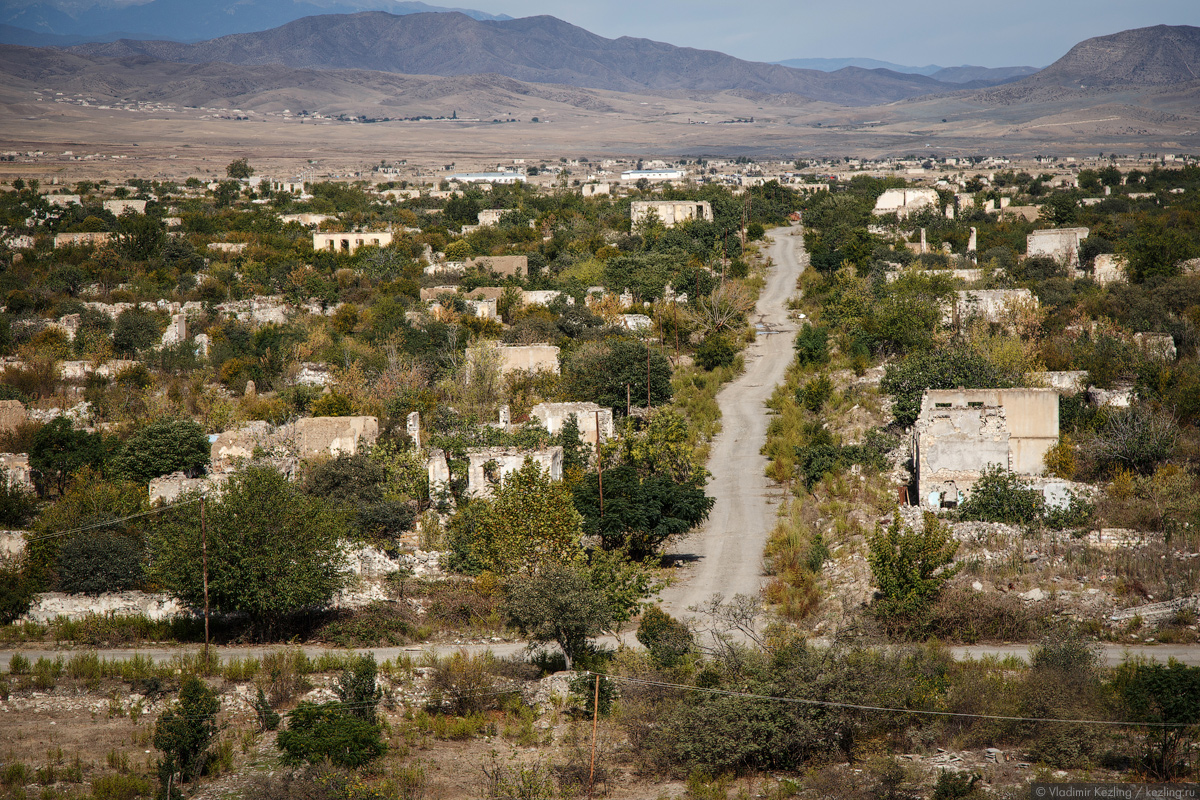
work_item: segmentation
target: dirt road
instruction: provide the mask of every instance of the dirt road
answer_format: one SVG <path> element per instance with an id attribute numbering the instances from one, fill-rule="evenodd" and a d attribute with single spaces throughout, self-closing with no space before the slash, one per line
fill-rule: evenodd
<path id="1" fill-rule="evenodd" d="M 708 467 L 712 475 L 706 491 L 717 500 L 707 524 L 670 548 L 668 554 L 685 563 L 679 570 L 679 581 L 662 594 L 662 607 L 675 617 L 688 616 L 688 608 L 705 602 L 716 592 L 728 598 L 738 593 L 757 595 L 762 585 L 762 556 L 766 539 L 775 522 L 778 492 L 763 474 L 768 462 L 761 453 L 768 421 L 765 403 L 784 376 L 792 357 L 795 325 L 788 315 L 787 302 L 796 293 L 796 281 L 807 261 L 800 227 L 773 229 L 769 235 L 775 240 L 767 252 L 775 265 L 761 294 L 752 320 L 758 329 L 757 340 L 745 350 L 746 372 L 723 388 L 717 398 L 722 414 L 722 431 L 713 442 Z"/>

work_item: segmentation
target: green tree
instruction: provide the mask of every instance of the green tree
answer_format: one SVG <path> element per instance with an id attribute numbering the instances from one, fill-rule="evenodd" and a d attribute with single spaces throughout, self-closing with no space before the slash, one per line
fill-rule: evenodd
<path id="1" fill-rule="evenodd" d="M 119 355 L 134 356 L 139 351 L 159 343 L 161 335 L 158 323 L 154 315 L 139 306 L 124 311 L 118 316 L 113 332 L 113 348 Z"/>
<path id="2" fill-rule="evenodd" d="M 1079 203 L 1075 192 L 1054 192 L 1042 203 L 1039 215 L 1039 220 L 1057 226 L 1068 225 L 1073 223 L 1077 220 L 1079 212 Z"/>
<path id="3" fill-rule="evenodd" d="M 336 766 L 357 770 L 383 755 L 387 750 L 382 738 L 380 726 L 353 714 L 340 703 L 315 704 L 303 701 L 288 717 L 288 728 L 278 734 L 277 741 L 285 764 L 297 765 L 303 762 L 319 764 L 326 760 Z"/>
<path id="4" fill-rule="evenodd" d="M 600 511 L 600 476 L 596 472 L 588 473 L 573 491 L 575 506 L 583 518 L 583 529 L 586 534 L 599 537 L 605 549 L 625 551 L 637 559 L 651 555 L 672 538 L 684 535 L 707 518 L 715 502 L 699 487 L 676 483 L 666 476 L 652 475 L 642 479 L 633 466 L 621 466 L 603 471 L 603 516 Z"/>
<path id="5" fill-rule="evenodd" d="M 112 462 L 116 473 L 129 480 L 144 483 L 158 477 L 182 470 L 190 477 L 196 477 L 209 464 L 211 448 L 208 438 L 201 426 L 191 419 L 164 419 L 153 422 L 140 430 L 127 442 Z"/>
<path id="6" fill-rule="evenodd" d="M 244 180 L 249 178 L 254 174 L 254 170 L 249 164 L 247 158 L 239 158 L 229 163 L 226 168 L 227 177 L 234 180 Z"/>
<path id="7" fill-rule="evenodd" d="M 568 668 L 589 649 L 589 642 L 612 624 L 611 610 L 604 592 L 593 585 L 588 574 L 583 570 L 565 564 L 546 564 L 537 572 L 512 577 L 506 585 L 504 607 L 507 623 L 532 642 L 555 643 L 561 648 Z"/>
<path id="8" fill-rule="evenodd" d="M 139 588 L 143 582 L 144 547 L 141 537 L 102 530 L 82 533 L 69 537 L 61 546 L 57 561 L 58 588 L 63 592 L 96 595 L 111 592 L 119 592 Z"/>
<path id="9" fill-rule="evenodd" d="M 494 488 L 493 497 L 473 499 L 455 517 L 450 526 L 450 539 L 457 568 L 473 572 L 487 569 L 501 575 L 537 569 L 540 564 L 570 561 L 580 554 L 581 517 L 573 504 L 571 493 L 564 484 L 552 480 L 548 472 L 528 458 L 522 468 L 503 477 Z"/>
<path id="10" fill-rule="evenodd" d="M 1170 782 L 1189 774 L 1196 757 L 1195 741 L 1200 730 L 1200 668 L 1173 661 L 1168 665 L 1127 662 L 1120 669 L 1115 683 L 1125 704 L 1127 719 L 1138 722 L 1167 723 L 1173 727 L 1146 728 L 1140 735 L 1142 742 L 1142 766 L 1159 781 Z"/>
<path id="11" fill-rule="evenodd" d="M 220 496 L 207 504 L 208 587 L 211 606 L 218 613 L 245 613 L 262 637 L 278 634 L 287 616 L 304 608 L 324 608 L 345 582 L 345 555 L 341 542 L 347 532 L 344 512 L 325 501 L 305 495 L 282 474 L 269 466 L 253 464 L 230 476 Z M 193 609 L 203 608 L 199 507 L 193 502 L 159 515 L 149 535 L 153 574 L 161 584 Z"/>
<path id="12" fill-rule="evenodd" d="M 1122 241 L 1117 249 L 1128 261 L 1127 273 L 1134 282 L 1141 283 L 1152 277 L 1171 277 L 1179 274 L 1181 262 L 1188 260 L 1196 254 L 1196 245 L 1186 231 L 1162 218 L 1157 218 L 1138 225 L 1131 236 Z"/>
<path id="13" fill-rule="evenodd" d="M 958 544 L 953 538 L 951 527 L 931 513 L 925 512 L 921 531 L 903 525 L 899 513 L 895 514 L 891 523 L 886 529 L 880 523 L 868 538 L 868 561 L 881 597 L 876 602 L 875 611 L 885 622 L 910 619 L 919 614 L 936 599 L 945 583 L 957 572 L 957 566 L 951 566 Z"/>
<path id="14" fill-rule="evenodd" d="M 656 407 L 670 402 L 672 391 L 670 382 L 672 369 L 668 358 L 657 350 L 651 349 L 643 342 L 631 339 L 617 339 L 604 342 L 591 343 L 575 348 L 564 365 L 564 383 L 571 397 L 595 402 L 613 409 L 614 413 L 624 415 L 627 399 L 636 407 L 643 407 L 647 399 L 647 378 L 649 377 L 650 394 L 649 400 Z"/>
<path id="15" fill-rule="evenodd" d="M 377 685 L 377 665 L 373 654 L 365 654 L 353 658 L 336 679 L 333 688 L 340 701 L 348 713 L 370 723 L 376 722 L 376 707 L 383 694 Z"/>
<path id="16" fill-rule="evenodd" d="M 113 442 L 102 434 L 76 430 L 70 418 L 61 416 L 40 428 L 34 435 L 30 450 L 30 465 L 39 494 L 44 496 L 48 486 L 53 486 L 60 496 L 65 492 L 71 476 L 87 465 L 98 470 L 103 468 L 113 447 Z"/>
<path id="17" fill-rule="evenodd" d="M 893 396 L 895 421 L 902 427 L 910 427 L 920 414 L 922 396 L 927 389 L 978 388 L 1003 388 L 1013 386 L 1022 376 L 1005 374 L 983 356 L 964 348 L 950 348 L 945 350 L 917 352 L 887 366 L 881 385 L 882 391 Z"/>
<path id="18" fill-rule="evenodd" d="M 136 526 L 140 521 L 126 518 L 138 515 L 146 509 L 147 503 L 145 486 L 129 482 L 112 482 L 104 480 L 101 474 L 87 466 L 77 473 L 77 478 L 57 501 L 45 508 L 35 523 L 26 553 L 27 572 L 41 592 L 59 584 L 60 554 L 64 547 L 78 538 L 86 539 L 103 535 L 119 535 L 139 544 L 136 549 L 140 553 L 141 532 Z M 85 572 L 89 570 L 123 572 L 118 564 L 109 565 L 106 560 L 112 555 L 119 563 L 121 559 L 115 550 L 80 544 L 81 548 L 91 550 L 98 560 L 93 564 L 89 555 L 83 554 L 75 561 Z M 62 533 L 83 528 L 67 537 Z"/>
<path id="19" fill-rule="evenodd" d="M 162 221 L 155 217 L 130 211 L 119 216 L 115 233 L 115 241 L 118 251 L 127 258 L 137 261 L 146 261 L 158 255 L 167 239 L 166 231 Z"/>
<path id="20" fill-rule="evenodd" d="M 159 760 L 158 771 L 161 784 L 160 797 L 169 798 L 179 796 L 177 781 L 186 782 L 201 774 L 208 757 L 208 749 L 217 734 L 216 715 L 220 708 L 220 702 L 215 691 L 194 674 L 188 674 L 182 680 L 178 701 L 160 715 L 155 725 L 153 745 L 165 755 Z"/>

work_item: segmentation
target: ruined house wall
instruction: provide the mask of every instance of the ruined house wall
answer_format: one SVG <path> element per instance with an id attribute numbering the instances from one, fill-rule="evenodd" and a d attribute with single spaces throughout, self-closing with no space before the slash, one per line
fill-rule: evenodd
<path id="1" fill-rule="evenodd" d="M 378 232 L 313 233 L 313 250 L 320 250 L 353 253 L 360 247 L 369 245 L 383 247 L 392 244 L 392 233 L 384 231 Z"/>
<path id="2" fill-rule="evenodd" d="M 709 221 L 714 219 L 711 204 L 707 201 L 634 201 L 631 205 L 631 223 L 636 225 L 645 220 L 653 213 L 664 226 L 669 228 L 683 222 L 698 219 Z"/>
<path id="3" fill-rule="evenodd" d="M 597 413 L 599 417 L 599 435 L 602 441 L 611 438 L 614 434 L 614 427 L 612 409 L 588 402 L 577 403 L 541 403 L 533 407 L 530 413 L 532 418 L 539 420 L 549 433 L 557 435 L 570 415 L 575 414 L 582 441 L 595 447 L 597 443 Z"/>
<path id="4" fill-rule="evenodd" d="M 921 505 L 938 504 L 929 500 L 933 493 L 946 493 L 956 502 L 955 493 L 967 494 L 985 468 L 993 464 L 1009 467 L 1011 438 L 1006 422 L 1004 409 L 998 406 L 984 407 L 971 407 L 964 404 L 959 407 L 923 407 L 921 416 L 914 428 L 914 460 L 918 474 L 918 492 Z"/>
<path id="5" fill-rule="evenodd" d="M 523 255 L 511 255 L 509 256 L 487 256 L 469 259 L 466 263 L 467 268 L 477 268 L 483 271 L 491 271 L 503 276 L 526 276 L 528 272 L 528 257 Z"/>
<path id="6" fill-rule="evenodd" d="M 378 437 L 379 427 L 377 418 L 372 416 L 355 416 L 353 417 L 323 417 L 301 418 L 295 422 L 295 435 L 300 457 L 304 458 L 316 455 L 355 455 L 361 445 L 372 446 Z"/>
<path id="7" fill-rule="evenodd" d="M 522 468 L 527 458 L 532 461 L 544 471 L 549 471 L 551 480 L 562 480 L 563 452 L 561 445 L 539 450 L 523 450 L 508 448 L 481 448 L 468 450 L 468 478 L 467 495 L 471 497 L 491 497 L 494 489 L 507 475 Z"/>
<path id="8" fill-rule="evenodd" d="M 1027 253 L 1028 257 L 1041 256 L 1048 256 L 1067 266 L 1073 267 L 1078 265 L 1079 244 L 1089 235 L 1089 228 L 1064 228 L 1035 231 L 1027 236 Z"/>
<path id="9" fill-rule="evenodd" d="M 1057 443 L 1059 434 L 1058 392 L 1051 388 L 1015 388 L 1011 389 L 977 389 L 927 390 L 922 401 L 921 419 L 925 419 L 927 415 L 946 411 L 938 404 L 949 404 L 951 408 L 968 408 L 972 404 L 980 404 L 984 407 L 998 407 L 1003 409 L 1009 440 L 1008 468 L 1021 475 L 1041 475 L 1044 468 L 1043 459 L 1046 452 Z"/>
<path id="10" fill-rule="evenodd" d="M 497 350 L 501 360 L 501 373 L 505 375 L 518 370 L 533 371 L 549 371 L 555 374 L 559 374 L 559 347 L 550 345 L 499 346 Z"/>

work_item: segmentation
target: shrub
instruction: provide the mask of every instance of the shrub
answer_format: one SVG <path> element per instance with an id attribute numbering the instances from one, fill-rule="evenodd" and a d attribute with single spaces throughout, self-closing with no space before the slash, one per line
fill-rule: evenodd
<path id="1" fill-rule="evenodd" d="M 696 363 L 702 368 L 707 371 L 731 365 L 735 359 L 738 351 L 726 335 L 717 333 L 710 333 L 700 344 L 695 352 Z"/>
<path id="2" fill-rule="evenodd" d="M 869 552 L 868 559 L 880 596 L 875 605 L 875 613 L 886 622 L 913 618 L 925 610 L 939 595 L 943 586 L 958 570 L 951 563 L 957 548 L 950 526 L 926 511 L 922 530 L 902 526 L 900 515 L 896 513 L 888 529 L 878 523 L 874 533 L 868 537 Z"/>
<path id="3" fill-rule="evenodd" d="M 1167 414 L 1154 411 L 1142 405 L 1135 405 L 1111 413 L 1098 431 L 1081 442 L 1081 450 L 1094 474 L 1110 474 L 1118 468 L 1128 469 L 1147 476 L 1175 451 L 1179 435 L 1178 424 Z"/>
<path id="4" fill-rule="evenodd" d="M 311 404 L 310 409 L 313 417 L 336 417 L 349 416 L 353 414 L 353 408 L 348 397 L 336 392 L 332 392 L 322 395 Z"/>
<path id="5" fill-rule="evenodd" d="M 151 783 L 144 778 L 134 775 L 125 775 L 113 774 L 97 777 L 92 784 L 92 793 L 95 800 L 129 800 L 150 794 L 151 789 Z"/>
<path id="6" fill-rule="evenodd" d="M 380 727 L 351 713 L 340 703 L 315 704 L 303 701 L 289 716 L 287 729 L 278 733 L 277 742 L 283 754 L 283 763 L 294 766 L 304 762 L 318 764 L 326 760 L 336 766 L 354 769 L 362 767 L 384 754 L 386 746 L 382 739 Z"/>
<path id="7" fill-rule="evenodd" d="M 1045 511 L 1044 496 L 1038 491 L 1031 488 L 1013 472 L 997 464 L 987 466 L 973 487 L 970 494 L 959 508 L 962 519 L 1013 524 L 1033 525 L 1041 521 Z"/>
<path id="8" fill-rule="evenodd" d="M 58 585 L 63 592 L 96 595 L 108 592 L 120 592 L 136 588 L 142 584 L 144 548 L 139 540 L 131 536 L 102 531 L 75 535 L 61 546 L 57 562 Z"/>
<path id="9" fill-rule="evenodd" d="M 816 413 L 820 411 L 828 400 L 833 396 L 834 386 L 832 379 L 827 375 L 823 373 L 819 376 L 812 379 L 801 388 L 797 390 L 797 401 L 810 412 Z"/>
<path id="10" fill-rule="evenodd" d="M 260 686 L 257 690 L 257 695 L 253 706 L 259 725 L 259 729 L 264 732 L 276 730 L 281 720 L 280 715 L 275 711 L 267 700 L 262 688 Z"/>
<path id="11" fill-rule="evenodd" d="M 819 366 L 829 362 L 829 348 L 828 343 L 829 333 L 826 327 L 816 327 L 807 323 L 798 333 L 794 347 L 796 354 L 797 363 L 801 366 Z"/>
<path id="12" fill-rule="evenodd" d="M 654 662 L 661 667 L 670 668 L 676 665 L 694 649 L 693 634 L 686 624 L 675 619 L 655 605 L 643 613 L 636 635 L 637 640 L 646 648 Z"/>
<path id="13" fill-rule="evenodd" d="M 376 684 L 377 666 L 373 653 L 354 657 L 335 680 L 333 689 L 347 712 L 367 722 L 375 722 L 376 707 L 383 694 Z"/>
<path id="14" fill-rule="evenodd" d="M 210 444 L 203 428 L 191 419 L 157 420 L 143 428 L 128 441 L 114 460 L 114 468 L 127 480 L 146 483 L 157 477 L 181 470 L 193 478 L 208 465 L 210 458 Z"/>
<path id="15" fill-rule="evenodd" d="M 178 702 L 162 714 L 156 722 L 152 744 L 164 754 L 159 761 L 158 774 L 164 790 L 172 784 L 176 775 L 184 782 L 201 773 L 208 757 L 208 747 L 218 733 L 215 718 L 220 708 L 220 702 L 214 690 L 210 688 L 196 675 L 186 675 L 181 684 Z"/>

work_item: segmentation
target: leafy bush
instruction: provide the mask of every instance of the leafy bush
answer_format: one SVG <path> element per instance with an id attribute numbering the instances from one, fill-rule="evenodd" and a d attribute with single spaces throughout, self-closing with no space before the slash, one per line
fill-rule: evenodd
<path id="1" fill-rule="evenodd" d="M 834 393 L 834 385 L 832 379 L 827 375 L 823 373 L 809 381 L 804 386 L 797 390 L 797 401 L 810 412 L 818 413 Z"/>
<path id="2" fill-rule="evenodd" d="M 209 464 L 211 447 L 203 428 L 192 419 L 157 420 L 138 431 L 124 446 L 114 461 L 115 470 L 128 480 L 146 483 L 155 478 L 181 470 L 194 478 Z"/>
<path id="3" fill-rule="evenodd" d="M 1033 525 L 1041 521 L 1045 512 L 1045 502 L 1042 493 L 1029 487 L 1027 483 L 1005 467 L 991 463 L 984 470 L 959 510 L 962 519 L 1015 524 Z"/>
<path id="4" fill-rule="evenodd" d="M 686 624 L 675 619 L 657 606 L 652 606 L 643 613 L 636 635 L 637 640 L 647 649 L 652 660 L 660 667 L 670 668 L 676 665 L 694 649 L 694 641 L 691 631 Z"/>
<path id="5" fill-rule="evenodd" d="M 951 527 L 931 513 L 925 512 L 922 529 L 918 531 L 910 527 L 902 527 L 901 517 L 897 512 L 887 530 L 877 523 L 875 532 L 868 537 L 868 559 L 879 593 L 874 608 L 876 615 L 886 622 L 915 618 L 937 599 L 944 585 L 958 570 L 957 566 L 950 566 L 958 546 L 953 537 Z"/>
<path id="6" fill-rule="evenodd" d="M 718 333 L 712 333 L 705 337 L 695 351 L 695 361 L 702 368 L 707 371 L 731 365 L 735 360 L 738 350 L 726 335 Z"/>
<path id="7" fill-rule="evenodd" d="M 826 327 L 817 327 L 807 323 L 798 333 L 794 347 L 798 364 L 805 367 L 812 366 L 819 366 L 829 362 L 829 348 L 828 343 L 829 333 Z"/>
<path id="8" fill-rule="evenodd" d="M 303 701 L 289 716 L 287 729 L 279 733 L 277 739 L 284 763 L 294 766 L 304 762 L 318 764 L 326 760 L 336 766 L 354 769 L 362 767 L 386 753 L 386 745 L 382 739 L 380 726 L 353 714 L 340 703 L 315 704 Z"/>
<path id="9" fill-rule="evenodd" d="M 881 390 L 893 396 L 896 423 L 903 427 L 910 427 L 919 417 L 922 397 L 925 389 L 982 388 L 1000 388 L 1011 387 L 1024 376 L 1005 374 L 984 357 L 967 349 L 954 348 L 945 350 L 915 352 L 900 361 L 888 365 L 881 383 Z"/>
<path id="10" fill-rule="evenodd" d="M 8 530 L 22 529 L 27 525 L 34 515 L 37 509 L 37 499 L 35 493 L 27 490 L 19 484 L 10 481 L 6 470 L 0 468 L 0 526 Z"/>
<path id="11" fill-rule="evenodd" d="M 126 535 L 102 531 L 78 534 L 68 539 L 60 548 L 56 569 L 59 589 L 65 592 L 92 595 L 97 595 L 108 592 L 119 592 L 137 588 L 143 583 L 143 568 L 144 548 L 139 539 Z"/>
<path id="12" fill-rule="evenodd" d="M 180 781 L 188 781 L 202 772 L 208 757 L 208 749 L 217 734 L 216 715 L 220 708 L 220 702 L 214 690 L 210 688 L 196 675 L 188 675 L 182 680 L 178 701 L 163 713 L 156 722 L 152 744 L 164 754 L 159 761 L 158 773 L 164 792 L 178 774 Z"/>
<path id="13" fill-rule="evenodd" d="M 375 722 L 376 707 L 383 694 L 376 683 L 378 669 L 373 654 L 365 654 L 353 658 L 350 664 L 344 668 L 334 682 L 333 689 L 347 712 L 367 722 Z"/>
<path id="14" fill-rule="evenodd" d="M 263 732 L 276 730 L 281 720 L 280 715 L 275 711 L 267 700 L 263 690 L 260 686 L 257 690 L 257 695 L 253 706 L 259 725 L 259 729 Z"/>

